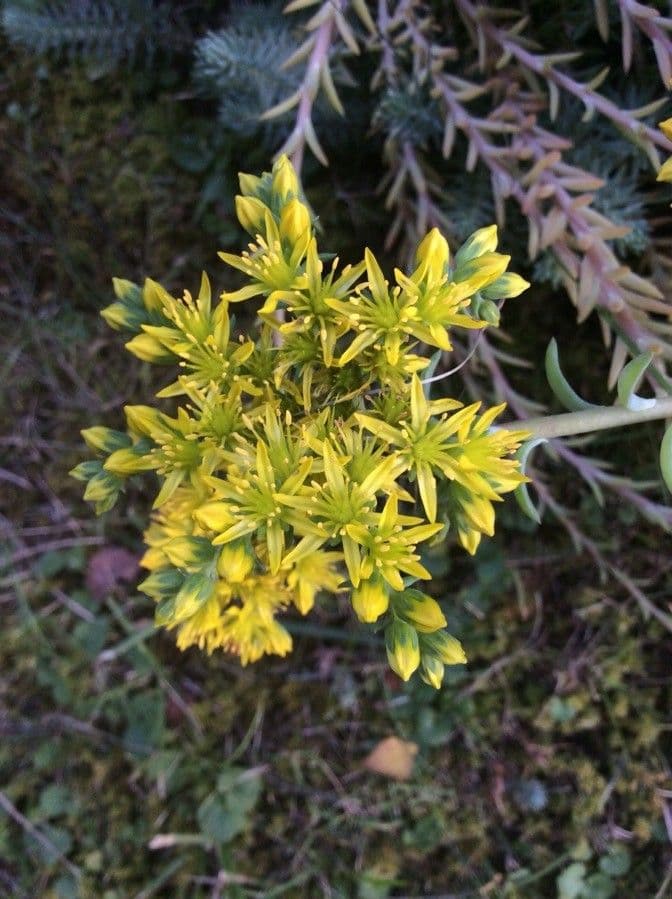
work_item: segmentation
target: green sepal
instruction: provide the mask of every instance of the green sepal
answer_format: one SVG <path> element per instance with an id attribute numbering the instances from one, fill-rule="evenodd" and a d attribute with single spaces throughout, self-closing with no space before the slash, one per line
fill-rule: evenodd
<path id="1" fill-rule="evenodd" d="M 177 537 L 162 546 L 162 550 L 171 563 L 178 568 L 190 571 L 196 571 L 213 562 L 218 551 L 208 539 L 200 537 L 187 536 L 183 537 Z"/>
<path id="2" fill-rule="evenodd" d="M 137 284 L 128 280 L 114 277 L 112 281 L 114 293 L 119 300 L 127 304 L 139 307 L 143 306 L 142 299 L 142 290 Z"/>
<path id="3" fill-rule="evenodd" d="M 140 332 L 142 325 L 147 322 L 147 311 L 142 307 L 135 307 L 123 302 L 116 302 L 104 308 L 100 313 L 109 326 L 115 330 L 124 330 L 136 333 Z"/>
<path id="4" fill-rule="evenodd" d="M 100 515 L 113 507 L 118 497 L 119 492 L 123 484 L 123 480 L 115 475 L 106 471 L 102 470 L 89 480 L 84 495 L 84 500 L 95 503 L 96 514 Z"/>
<path id="5" fill-rule="evenodd" d="M 99 460 L 88 460 L 80 463 L 69 472 L 70 476 L 80 481 L 88 481 L 103 470 L 102 467 L 102 462 Z"/>
<path id="6" fill-rule="evenodd" d="M 140 472 L 151 470 L 156 467 L 156 462 L 145 447 L 139 443 L 113 451 L 104 463 L 104 469 L 121 477 L 127 477 Z"/>
<path id="7" fill-rule="evenodd" d="M 173 615 L 172 620 L 165 623 L 172 624 L 178 624 L 194 615 L 212 595 L 217 581 L 205 573 L 195 572 L 186 577 L 174 600 Z"/>
<path id="8" fill-rule="evenodd" d="M 445 627 L 446 620 L 438 603 L 426 594 L 416 589 L 406 589 L 402 592 L 393 593 L 391 597 L 392 607 L 397 617 L 408 623 L 416 630 L 422 633 L 431 633 Z"/>
<path id="9" fill-rule="evenodd" d="M 127 433 L 101 426 L 94 426 L 81 431 L 81 435 L 89 448 L 95 451 L 100 451 L 106 454 L 111 454 L 117 450 L 131 446 L 132 442 L 130 437 Z"/>
<path id="10" fill-rule="evenodd" d="M 387 656 L 389 665 L 402 680 L 407 681 L 420 664 L 420 652 L 418 636 L 415 628 L 393 616 L 392 621 L 386 626 L 385 635 Z"/>
<path id="11" fill-rule="evenodd" d="M 149 576 L 138 585 L 138 590 L 148 595 L 157 601 L 169 598 L 176 595 L 183 584 L 185 579 L 184 574 L 174 567 L 155 570 Z"/>
<path id="12" fill-rule="evenodd" d="M 446 631 L 441 630 L 430 634 L 422 634 L 420 637 L 420 644 L 423 656 L 434 656 L 446 665 L 464 664 L 467 660 L 465 653 L 460 642 Z"/>

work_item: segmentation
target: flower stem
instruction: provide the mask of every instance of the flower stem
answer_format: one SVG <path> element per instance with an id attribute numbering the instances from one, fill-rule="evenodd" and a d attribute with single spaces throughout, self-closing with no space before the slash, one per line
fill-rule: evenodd
<path id="1" fill-rule="evenodd" d="M 657 399 L 653 407 L 637 411 L 632 411 L 622 407 L 614 406 L 597 407 L 593 409 L 547 416 L 543 416 L 520 420 L 502 425 L 506 429 L 524 429 L 532 433 L 533 437 L 540 437 L 548 439 L 575 435 L 659 419 L 672 418 L 672 396 Z"/>

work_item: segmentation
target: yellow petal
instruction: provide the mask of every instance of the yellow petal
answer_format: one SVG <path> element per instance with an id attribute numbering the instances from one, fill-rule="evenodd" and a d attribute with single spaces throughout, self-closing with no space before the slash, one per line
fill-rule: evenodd
<path id="1" fill-rule="evenodd" d="M 368 284 L 374 298 L 380 300 L 387 299 L 388 295 L 387 285 L 383 274 L 373 253 L 367 247 L 365 250 L 365 256 Z"/>
<path id="2" fill-rule="evenodd" d="M 438 281 L 444 276 L 449 260 L 449 248 L 446 240 L 437 228 L 433 228 L 419 244 L 416 254 L 416 264 L 421 265 L 423 274 L 428 274 L 430 283 Z"/>
<path id="3" fill-rule="evenodd" d="M 293 246 L 298 243 L 311 228 L 311 223 L 310 214 L 306 206 L 297 199 L 293 197 L 282 209 L 280 217 L 280 233 L 281 237 L 289 241 L 290 245 Z"/>
<path id="4" fill-rule="evenodd" d="M 659 123 L 659 127 L 665 136 L 670 140 L 672 140 L 672 117 L 666 120 Z"/>
<path id="5" fill-rule="evenodd" d="M 352 593 L 351 600 L 353 608 L 359 620 L 366 623 L 373 623 L 386 612 L 389 604 L 389 593 L 382 581 L 374 577 L 373 579 L 362 581 L 359 586 Z"/>
<path id="6" fill-rule="evenodd" d="M 657 177 L 657 181 L 665 181 L 667 182 L 672 181 L 672 157 L 668 158 L 659 171 Z"/>
<path id="7" fill-rule="evenodd" d="M 417 475 L 417 479 L 421 497 L 428 520 L 432 523 L 436 521 L 437 511 L 437 500 L 436 481 L 430 465 L 425 462 L 419 462 L 416 469 Z"/>
<path id="8" fill-rule="evenodd" d="M 278 197 L 282 200 L 286 200 L 290 195 L 296 197 L 300 194 L 299 180 L 292 164 L 286 155 L 282 154 L 274 164 L 273 169 L 272 191 L 274 195 Z"/>
<path id="9" fill-rule="evenodd" d="M 193 512 L 193 516 L 197 523 L 206 529 L 218 532 L 222 532 L 233 524 L 234 520 L 230 512 L 229 505 L 225 502 L 212 501 L 201 506 Z"/>
<path id="10" fill-rule="evenodd" d="M 430 415 L 429 405 L 427 401 L 422 383 L 415 373 L 412 378 L 411 391 L 411 418 L 413 430 L 417 434 L 424 433 Z"/>

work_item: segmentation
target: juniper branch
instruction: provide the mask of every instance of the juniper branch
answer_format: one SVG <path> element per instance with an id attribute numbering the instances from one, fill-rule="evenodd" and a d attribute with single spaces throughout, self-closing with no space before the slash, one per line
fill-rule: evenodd
<path id="1" fill-rule="evenodd" d="M 558 70 L 553 62 L 558 56 L 536 54 L 525 48 L 513 29 L 506 31 L 497 26 L 489 15 L 489 7 L 478 6 L 470 0 L 456 0 L 456 6 L 466 21 L 472 25 L 477 33 L 488 39 L 502 54 L 499 64 L 507 59 L 515 59 L 519 64 L 544 80 L 580 100 L 589 111 L 594 110 L 605 116 L 624 134 L 644 147 L 655 169 L 659 166 L 659 160 L 655 147 L 660 147 L 668 153 L 672 152 L 672 144 L 661 132 L 643 123 L 634 111 L 621 110 L 619 106 L 586 83 L 579 82 L 568 74 Z M 486 54 L 481 52 L 481 67 L 485 69 Z"/>
<path id="2" fill-rule="evenodd" d="M 632 62 L 634 38 L 636 30 L 645 35 L 652 44 L 663 84 L 668 88 L 672 75 L 672 43 L 669 32 L 672 28 L 672 19 L 663 16 L 658 10 L 640 3 L 635 0 L 618 0 L 621 23 L 621 36 L 623 67 L 625 72 L 629 72 Z M 602 19 L 608 22 L 607 15 L 603 12 Z"/>
<path id="3" fill-rule="evenodd" d="M 291 132 L 278 152 L 276 158 L 284 154 L 289 155 L 297 172 L 301 170 L 306 143 L 321 163 L 326 166 L 328 161 L 317 137 L 313 122 L 314 105 L 321 86 L 334 109 L 343 116 L 344 111 L 334 85 L 329 63 L 329 57 L 336 30 L 354 54 L 358 52 L 357 44 L 350 28 L 345 21 L 343 14 L 348 0 L 325 0 L 305 27 L 311 33 L 301 46 L 285 63 L 285 67 L 289 67 L 307 57 L 306 69 L 301 84 L 294 94 L 265 113 L 261 118 L 267 120 L 297 106 L 295 122 Z M 300 1 L 289 4 L 285 11 L 290 12 L 312 4 Z"/>

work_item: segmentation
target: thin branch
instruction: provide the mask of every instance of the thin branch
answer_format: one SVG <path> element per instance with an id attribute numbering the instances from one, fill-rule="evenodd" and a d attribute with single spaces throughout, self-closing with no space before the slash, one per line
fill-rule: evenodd
<path id="1" fill-rule="evenodd" d="M 51 855 L 64 865 L 77 879 L 81 878 L 82 874 L 81 870 L 71 862 L 58 848 L 51 840 L 33 825 L 31 821 L 21 814 L 11 802 L 4 792 L 0 791 L 0 807 L 17 823 L 37 842 Z"/>
<path id="2" fill-rule="evenodd" d="M 598 407 L 589 410 L 523 419 L 501 426 L 508 429 L 523 428 L 531 432 L 534 436 L 549 439 L 566 436 L 573 436 L 618 427 L 622 427 L 643 422 L 668 418 L 672 417 L 672 397 L 657 399 L 653 407 L 637 411 L 632 411 L 622 407 L 612 406 Z"/>

